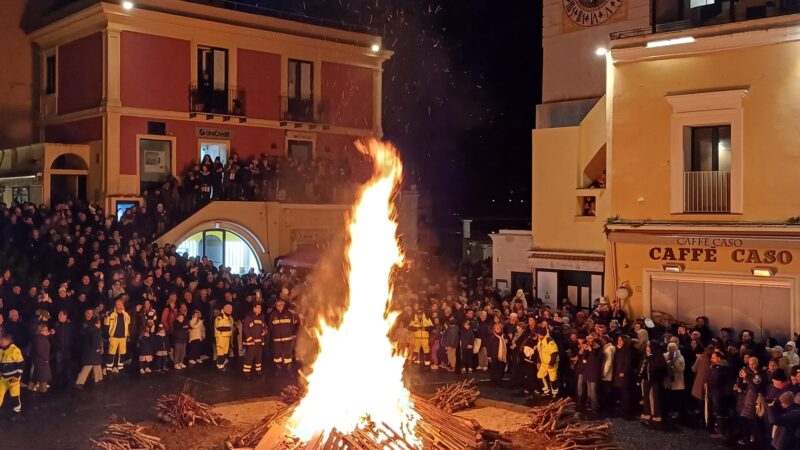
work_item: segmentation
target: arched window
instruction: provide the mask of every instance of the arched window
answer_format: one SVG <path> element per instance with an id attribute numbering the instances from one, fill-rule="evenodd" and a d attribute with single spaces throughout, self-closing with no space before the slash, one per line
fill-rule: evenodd
<path id="1" fill-rule="evenodd" d="M 50 169 L 84 170 L 88 170 L 87 166 L 83 159 L 79 156 L 74 154 L 66 153 L 57 157 L 53 162 Z"/>
<path id="2" fill-rule="evenodd" d="M 231 231 L 214 229 L 198 232 L 180 243 L 177 249 L 179 253 L 186 253 L 190 257 L 207 257 L 217 267 L 221 265 L 231 268 L 231 273 L 246 273 L 252 268 L 259 271 L 259 261 L 251 246 L 239 235 Z"/>

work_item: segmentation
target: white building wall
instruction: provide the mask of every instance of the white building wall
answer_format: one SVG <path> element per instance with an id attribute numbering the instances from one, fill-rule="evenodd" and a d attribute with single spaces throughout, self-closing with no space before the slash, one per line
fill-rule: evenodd
<path id="1" fill-rule="evenodd" d="M 508 282 L 508 286 L 511 287 L 511 272 L 533 273 L 528 261 L 529 252 L 533 247 L 532 231 L 528 230 L 500 230 L 499 233 L 493 233 L 489 235 L 492 241 L 493 278 L 496 284 L 497 280 L 504 280 Z"/>

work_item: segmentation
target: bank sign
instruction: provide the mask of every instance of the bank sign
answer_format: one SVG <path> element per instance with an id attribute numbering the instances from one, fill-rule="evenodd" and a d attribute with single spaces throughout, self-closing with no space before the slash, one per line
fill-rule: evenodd
<path id="1" fill-rule="evenodd" d="M 770 264 L 789 265 L 793 259 L 793 255 L 790 250 L 775 248 L 750 248 L 743 239 L 729 238 L 694 237 L 677 237 L 674 245 L 656 246 L 650 248 L 648 253 L 651 260 L 682 262 L 697 262 L 714 263 L 724 256 L 719 253 L 730 253 L 728 257 L 733 263 L 752 264 Z"/>
<path id="2" fill-rule="evenodd" d="M 227 140 L 231 140 L 233 134 L 231 130 L 215 128 L 200 127 L 196 127 L 196 137 L 201 138 L 214 139 Z"/>

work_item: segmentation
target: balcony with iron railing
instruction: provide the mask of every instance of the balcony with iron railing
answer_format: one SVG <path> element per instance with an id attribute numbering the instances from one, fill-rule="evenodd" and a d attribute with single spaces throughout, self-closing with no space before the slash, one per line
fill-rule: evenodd
<path id="1" fill-rule="evenodd" d="M 239 118 L 240 121 L 244 121 L 246 114 L 246 93 L 244 89 L 233 87 L 229 87 L 226 89 L 220 89 L 192 84 L 189 88 L 189 109 L 191 117 L 201 114 L 211 117 L 216 116 L 222 116 L 224 120 L 228 120 L 232 117 Z"/>
<path id="2" fill-rule="evenodd" d="M 281 114 L 280 119 L 284 121 L 288 121 L 319 124 L 328 124 L 330 120 L 328 113 L 327 103 L 316 97 L 308 98 L 308 99 L 286 96 L 281 96 Z"/>
<path id="3" fill-rule="evenodd" d="M 711 26 L 749 21 L 793 14 L 800 12 L 800 0 L 785 0 L 777 2 L 771 0 L 739 1 L 726 0 L 710 2 L 693 7 L 689 0 L 680 0 L 676 3 L 662 0 L 651 0 L 651 11 L 650 26 L 640 28 L 611 32 L 610 39 L 614 40 L 645 36 Z"/>
<path id="4" fill-rule="evenodd" d="M 689 172 L 684 172 L 683 181 L 684 195 L 684 213 L 730 213 L 731 209 L 731 194 L 730 173 L 717 171 L 691 171 Z"/>

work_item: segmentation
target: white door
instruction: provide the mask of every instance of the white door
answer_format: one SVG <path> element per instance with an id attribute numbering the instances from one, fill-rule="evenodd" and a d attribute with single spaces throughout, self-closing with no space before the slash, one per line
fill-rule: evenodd
<path id="1" fill-rule="evenodd" d="M 227 160 L 228 148 L 228 143 L 208 142 L 200 142 L 200 161 L 202 161 L 205 156 L 208 154 L 213 162 L 218 156 L 224 166 Z"/>
<path id="2" fill-rule="evenodd" d="M 546 305 L 550 305 L 553 310 L 557 307 L 558 290 L 557 292 L 557 273 L 548 271 L 537 271 L 537 295 Z"/>

